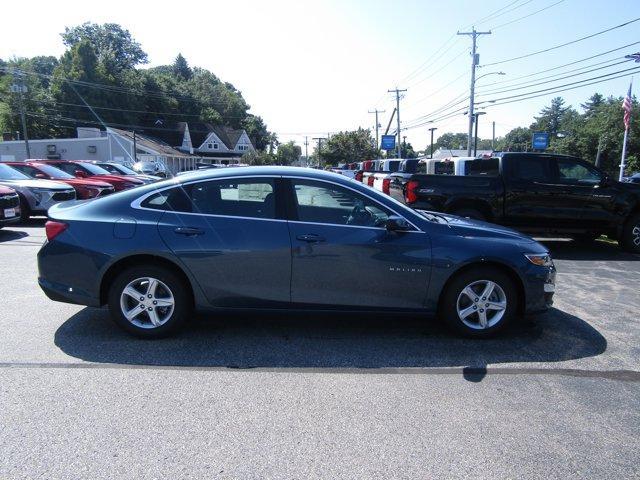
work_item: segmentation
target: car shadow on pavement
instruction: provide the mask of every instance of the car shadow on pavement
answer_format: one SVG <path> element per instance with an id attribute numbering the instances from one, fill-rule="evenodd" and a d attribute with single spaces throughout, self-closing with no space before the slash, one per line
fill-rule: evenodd
<path id="1" fill-rule="evenodd" d="M 0 243 L 2 243 L 17 240 L 28 236 L 28 233 L 20 230 L 16 230 L 14 226 L 8 226 L 0 230 Z"/>
<path id="2" fill-rule="evenodd" d="M 589 244 L 583 244 L 569 240 L 545 239 L 538 239 L 541 243 L 548 247 L 553 258 L 561 260 L 604 261 L 640 261 L 640 255 L 635 254 L 624 251 L 615 244 L 599 240 Z"/>
<path id="3" fill-rule="evenodd" d="M 517 362 L 556 362 L 596 356 L 606 351 L 607 341 L 595 328 L 579 318 L 556 309 L 534 319 L 523 319 L 498 337 L 486 340 L 475 340 L 456 337 L 436 321 L 417 318 L 413 316 L 375 315 L 264 313 L 246 314 L 232 313 L 196 318 L 176 337 L 158 340 L 140 340 L 126 334 L 112 323 L 105 309 L 85 308 L 61 325 L 55 335 L 55 344 L 68 355 L 90 362 L 146 366 L 254 368 L 370 369 L 424 367 L 465 367 L 465 378 L 471 381 L 481 381 L 487 365 Z"/>

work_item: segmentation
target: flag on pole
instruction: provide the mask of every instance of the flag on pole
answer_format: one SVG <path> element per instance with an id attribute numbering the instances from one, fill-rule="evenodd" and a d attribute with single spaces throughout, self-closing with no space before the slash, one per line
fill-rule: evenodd
<path id="1" fill-rule="evenodd" d="M 628 130 L 629 128 L 631 116 L 632 108 L 632 101 L 631 96 L 632 84 L 630 83 L 629 89 L 627 94 L 623 101 L 622 105 L 624 112 L 624 121 L 625 129 Z"/>

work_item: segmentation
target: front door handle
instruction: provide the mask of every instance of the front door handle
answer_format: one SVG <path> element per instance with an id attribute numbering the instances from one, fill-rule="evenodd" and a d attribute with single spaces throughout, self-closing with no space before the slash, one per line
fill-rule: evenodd
<path id="1" fill-rule="evenodd" d="M 178 227 L 173 230 L 177 234 L 189 236 L 196 236 L 201 235 L 205 233 L 203 229 L 195 227 Z"/>
<path id="2" fill-rule="evenodd" d="M 320 236 L 316 234 L 303 234 L 296 237 L 298 240 L 310 243 L 315 243 L 324 242 L 325 238 Z"/>

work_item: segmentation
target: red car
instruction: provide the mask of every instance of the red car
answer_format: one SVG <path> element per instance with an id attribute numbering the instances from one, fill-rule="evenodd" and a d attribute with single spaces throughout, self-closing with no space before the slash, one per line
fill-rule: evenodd
<path id="1" fill-rule="evenodd" d="M 59 180 L 73 187 L 76 191 L 76 195 L 78 199 L 89 199 L 104 196 L 114 192 L 114 186 L 101 180 L 86 178 L 77 178 L 51 165 L 44 163 L 31 161 L 29 162 L 7 162 L 8 165 L 30 177 L 37 179 Z"/>
<path id="2" fill-rule="evenodd" d="M 94 180 L 98 180 L 103 181 L 112 185 L 117 192 L 145 184 L 142 181 L 125 175 L 115 175 L 110 173 L 106 170 L 88 161 L 77 160 L 73 161 L 61 160 L 32 160 L 42 164 L 51 165 L 77 178 L 90 178 Z"/>
<path id="3" fill-rule="evenodd" d="M 19 221 L 21 216 L 20 207 L 20 201 L 17 192 L 11 188 L 0 185 L 0 228 L 8 224 Z"/>

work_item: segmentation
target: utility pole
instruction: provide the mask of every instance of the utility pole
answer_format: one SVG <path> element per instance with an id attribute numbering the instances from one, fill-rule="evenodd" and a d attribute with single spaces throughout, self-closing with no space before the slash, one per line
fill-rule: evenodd
<path id="1" fill-rule="evenodd" d="M 313 140 L 316 140 L 318 143 L 317 151 L 318 153 L 318 167 L 320 167 L 320 153 L 322 146 L 322 142 L 328 139 L 324 138 L 325 137 L 313 137 Z"/>
<path id="2" fill-rule="evenodd" d="M 309 144 L 308 140 L 308 136 L 304 136 L 305 140 L 304 144 L 305 148 L 305 162 L 308 167 L 309 162 L 308 157 L 308 144 Z"/>
<path id="3" fill-rule="evenodd" d="M 378 115 L 381 113 L 385 113 L 385 110 L 380 111 L 376 109 L 372 110 L 374 111 L 369 110 L 368 113 L 373 114 L 375 114 L 375 121 L 376 143 L 376 150 L 380 150 L 379 135 L 379 127 L 381 126 L 379 123 Z"/>
<path id="4" fill-rule="evenodd" d="M 24 79 L 21 70 L 14 70 L 14 75 L 16 79 L 16 83 L 11 86 L 11 91 L 18 94 L 20 114 L 21 120 L 23 137 L 25 145 L 26 154 L 26 158 L 30 159 L 31 157 L 27 131 L 26 118 L 23 95 L 27 91 L 27 87 L 24 84 Z"/>
<path id="5" fill-rule="evenodd" d="M 430 154 L 430 158 L 434 158 L 433 157 L 434 131 L 438 129 L 435 127 L 429 128 L 429 130 L 431 135 Z"/>
<path id="6" fill-rule="evenodd" d="M 495 126 L 496 124 L 494 120 L 492 123 L 492 140 L 491 145 L 492 151 L 495 150 Z"/>
<path id="7" fill-rule="evenodd" d="M 472 147 L 474 112 L 474 108 L 475 76 L 475 71 L 479 61 L 479 56 L 476 52 L 477 42 L 477 37 L 481 35 L 486 35 L 491 34 L 491 31 L 483 32 L 479 32 L 475 30 L 473 26 L 471 32 L 457 32 L 457 35 L 467 35 L 472 37 L 472 50 L 471 55 L 472 59 L 471 70 L 470 97 L 470 103 L 468 115 L 469 115 L 468 138 L 467 151 L 467 155 L 471 157 Z"/>
<path id="8" fill-rule="evenodd" d="M 397 153 L 397 158 L 400 159 L 401 157 L 401 149 L 400 140 L 401 134 L 400 111 L 399 107 L 400 103 L 400 93 L 408 91 L 405 89 L 400 89 L 399 90 L 397 86 L 394 90 L 388 90 L 389 93 L 396 93 L 396 106 L 397 128 L 397 143 L 396 147 Z"/>
<path id="9" fill-rule="evenodd" d="M 133 153 L 134 163 L 137 163 L 137 149 L 136 132 L 137 131 L 133 130 Z"/>

